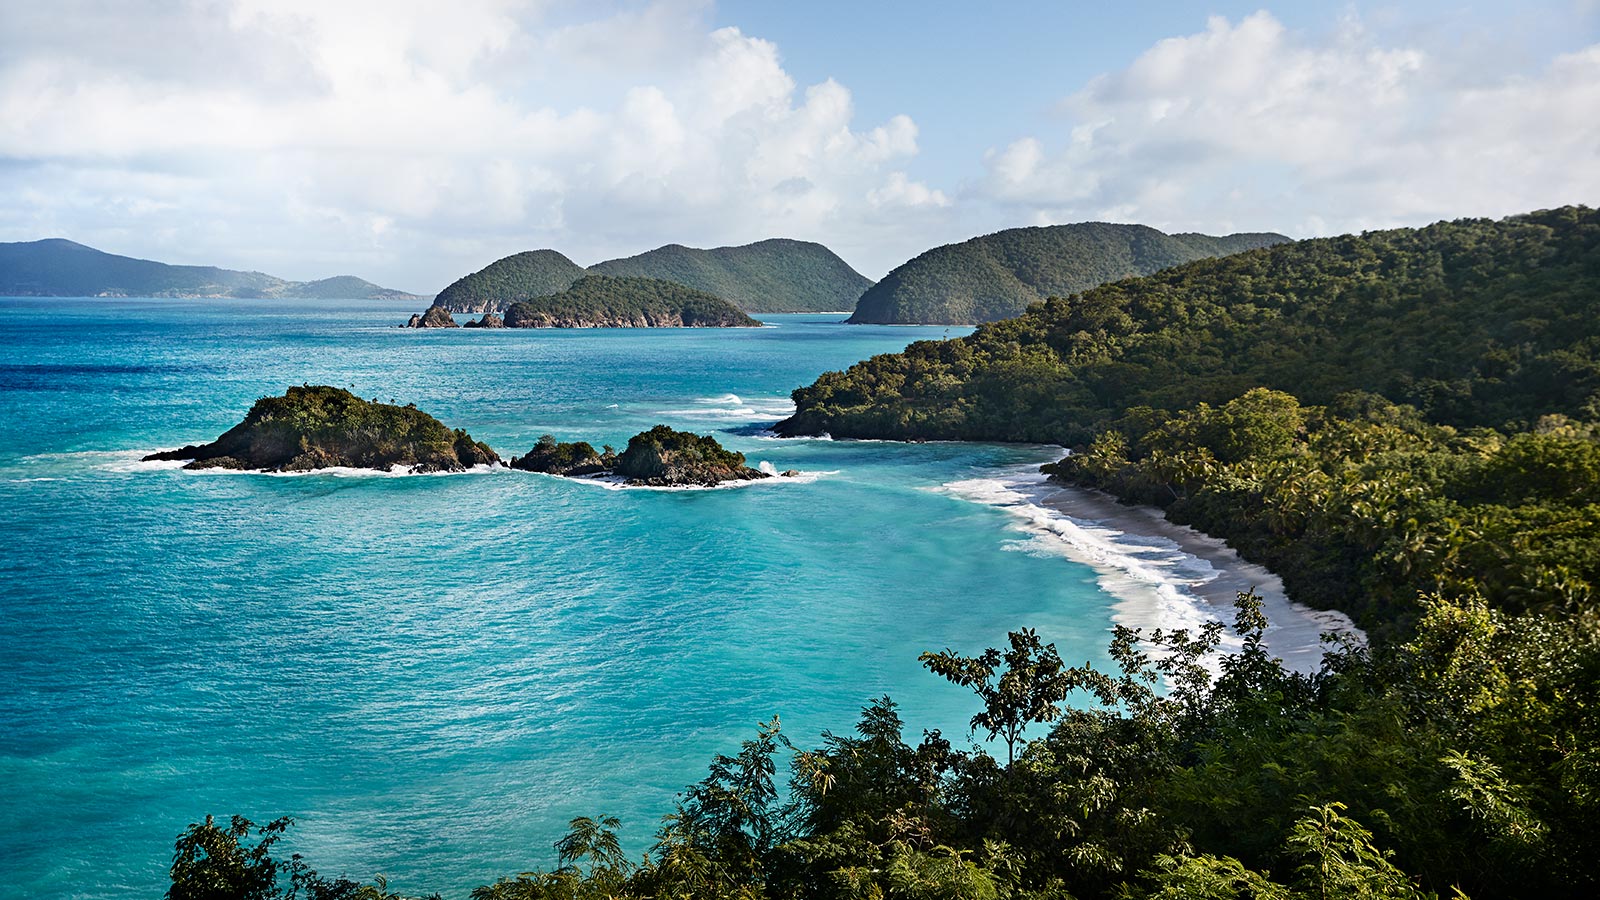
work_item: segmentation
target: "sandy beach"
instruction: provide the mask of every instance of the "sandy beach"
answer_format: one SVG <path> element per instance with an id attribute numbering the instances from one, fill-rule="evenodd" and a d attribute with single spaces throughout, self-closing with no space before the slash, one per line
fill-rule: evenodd
<path id="1" fill-rule="evenodd" d="M 1116 599 L 1113 618 L 1118 624 L 1145 629 L 1197 628 L 1210 620 L 1232 624 L 1237 593 L 1252 590 L 1261 597 L 1270 625 L 1265 637 L 1270 651 L 1292 670 L 1309 673 L 1319 669 L 1323 653 L 1321 634 L 1331 632 L 1351 634 L 1364 643 L 1365 636 L 1344 613 L 1312 609 L 1287 599 L 1280 579 L 1263 567 L 1242 559 L 1221 540 L 1166 520 L 1159 509 L 1124 505 L 1102 492 L 1051 483 L 1033 469 L 1017 469 L 991 477 L 952 482 L 944 489 L 963 498 L 1000 507 L 1017 517 L 1019 528 L 1048 543 L 1067 557 L 1095 569 L 1100 587 Z M 1223 650 L 1239 648 L 1239 640 L 1229 630 Z"/>

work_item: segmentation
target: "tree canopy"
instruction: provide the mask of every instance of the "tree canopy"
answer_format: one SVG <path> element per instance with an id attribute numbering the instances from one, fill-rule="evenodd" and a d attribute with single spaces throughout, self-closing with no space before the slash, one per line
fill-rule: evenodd
<path id="1" fill-rule="evenodd" d="M 901 265 L 861 296 L 849 321 L 858 324 L 978 324 L 1019 315 L 1031 304 L 1052 296 L 1064 296 L 1119 279 L 1146 274 L 1189 261 L 1262 247 L 1289 240 L 1277 234 L 1240 234 L 1218 237 L 1196 234 L 1167 235 L 1148 226 L 1093 223 L 1010 229 L 929 250 Z"/>

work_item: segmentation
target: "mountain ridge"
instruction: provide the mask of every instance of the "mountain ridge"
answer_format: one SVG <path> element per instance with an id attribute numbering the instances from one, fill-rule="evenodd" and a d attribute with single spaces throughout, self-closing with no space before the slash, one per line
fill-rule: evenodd
<path id="1" fill-rule="evenodd" d="M 1274 233 L 1241 233 L 1216 237 L 1192 232 L 1169 235 L 1146 225 L 1088 222 L 1063 225 L 1011 228 L 928 249 L 899 266 L 862 294 L 849 320 L 853 324 L 928 324 L 973 325 L 1019 315 L 1030 305 L 1052 296 L 1064 296 L 1127 277 L 1150 274 L 1170 266 L 1286 242 L 1290 238 Z"/>
<path id="2" fill-rule="evenodd" d="M 387 299 L 407 301 L 421 298 L 416 294 L 385 288 L 348 274 L 299 283 L 256 271 L 231 270 L 213 266 L 178 265 L 109 253 L 65 238 L 48 238 L 35 241 L 0 243 L 0 295 L 50 297 L 149 297 L 260 299 Z"/>
<path id="3" fill-rule="evenodd" d="M 1226 401 L 1251 386 L 1286 391 L 1318 405 L 1355 390 L 1413 405 L 1436 421 L 1460 427 L 1487 426 L 1547 414 L 1586 418 L 1600 405 L 1600 211 L 1578 206 L 1495 219 L 1460 219 L 1425 226 L 1313 239 L 1185 264 L 1033 305 L 1020 316 L 982 325 L 969 337 L 914 343 L 901 353 L 876 356 L 794 391 L 797 413 L 774 428 L 785 435 L 829 433 L 836 437 L 1020 441 L 1069 444 L 1085 442 L 1107 418 L 1131 408 L 1170 409 Z"/>
<path id="4" fill-rule="evenodd" d="M 785 238 L 770 238 L 751 243 L 702 250 L 673 242 L 633 256 L 605 260 L 585 268 L 558 251 L 549 248 L 512 253 L 454 281 L 436 296 L 433 303 L 455 313 L 502 313 L 514 302 L 560 293 L 587 275 L 648 278 L 668 281 L 716 295 L 749 312 L 834 312 L 853 309 L 857 298 L 872 282 L 822 244 Z"/>

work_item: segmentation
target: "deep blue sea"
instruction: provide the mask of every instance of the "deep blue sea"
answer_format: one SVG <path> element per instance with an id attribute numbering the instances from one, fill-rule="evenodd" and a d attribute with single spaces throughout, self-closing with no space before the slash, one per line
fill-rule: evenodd
<path id="1" fill-rule="evenodd" d="M 392 889 L 457 898 L 499 876 L 555 863 L 551 845 L 573 815 L 619 815 L 629 855 L 640 855 L 677 793 L 774 714 L 795 744 L 814 747 L 821 730 L 848 731 L 868 699 L 887 693 L 899 702 L 911 741 L 935 727 L 964 744 L 975 700 L 918 667 L 920 651 L 995 646 L 1015 627 L 1034 626 L 1072 662 L 1103 660 L 1113 604 L 1086 567 L 1028 547 L 1004 511 L 957 497 L 942 486 L 1056 457 L 1047 447 L 774 440 L 759 431 L 789 411 L 788 392 L 823 373 L 949 329 L 839 325 L 840 316 L 771 316 L 765 329 L 417 331 L 394 328 L 414 310 L 380 302 L 0 299 L 0 837 L 0 874 L 18 897 L 159 898 L 175 835 L 204 816 L 297 817 L 290 845 L 326 875 L 388 876 Z M 503 469 L 442 476 L 201 474 L 137 462 L 150 451 L 210 440 L 240 420 L 255 399 L 303 383 L 330 383 L 382 401 L 410 402 L 509 455 L 525 453 L 542 433 L 615 445 L 657 423 L 713 434 L 726 445 L 803 477 L 710 491 L 625 490 Z"/>

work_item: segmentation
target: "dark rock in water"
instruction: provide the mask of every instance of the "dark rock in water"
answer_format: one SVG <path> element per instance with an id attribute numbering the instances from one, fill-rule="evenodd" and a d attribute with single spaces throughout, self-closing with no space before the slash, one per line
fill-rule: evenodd
<path id="1" fill-rule="evenodd" d="M 733 480 L 749 481 L 770 477 L 767 473 L 746 466 L 744 454 L 724 449 L 713 437 L 677 431 L 663 425 L 659 425 L 630 439 L 628 446 L 617 458 L 614 474 L 625 477 L 630 485 L 657 486 L 714 485 Z"/>
<path id="2" fill-rule="evenodd" d="M 628 447 L 619 455 L 609 446 L 598 452 L 587 442 L 563 443 L 545 434 L 527 455 L 513 459 L 510 464 L 513 468 L 566 476 L 611 475 L 622 477 L 631 486 L 711 486 L 728 481 L 747 481 L 771 477 L 766 473 L 746 466 L 744 454 L 723 449 L 713 437 L 675 431 L 661 424 L 630 439 Z"/>
<path id="3" fill-rule="evenodd" d="M 796 477 L 800 474 L 798 470 L 789 469 L 791 470 L 786 470 L 780 473 L 780 477 Z"/>
<path id="4" fill-rule="evenodd" d="M 276 471 L 307 471 L 336 466 L 387 470 L 399 465 L 414 473 L 463 470 L 474 465 L 500 463 L 500 458 L 490 447 L 471 438 L 463 429 L 452 430 L 413 405 L 399 406 L 366 401 L 342 389 L 326 386 L 291 387 L 284 396 L 258 399 L 243 421 L 211 443 L 148 455 L 145 460 L 190 460 L 186 469 L 222 468 Z"/>
<path id="5" fill-rule="evenodd" d="M 583 441 L 572 443 L 557 442 L 553 436 L 547 434 L 540 437 L 536 445 L 527 455 L 513 458 L 509 464 L 513 469 L 567 476 L 578 476 L 608 473 L 616 463 L 616 454 L 609 446 L 604 448 L 604 452 L 596 452 L 592 445 Z"/>
<path id="6" fill-rule="evenodd" d="M 448 328 L 459 327 L 451 315 L 448 309 L 438 306 L 431 306 L 420 315 L 413 315 L 409 321 L 407 327 L 416 328 L 432 328 L 439 327 Z"/>
<path id="7" fill-rule="evenodd" d="M 500 316 L 492 313 L 485 313 L 477 321 L 468 321 L 461 326 L 467 328 L 503 328 L 507 327 Z"/>

